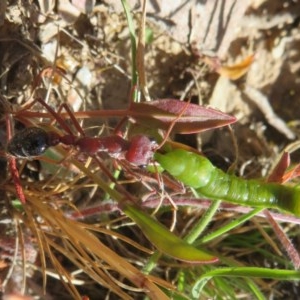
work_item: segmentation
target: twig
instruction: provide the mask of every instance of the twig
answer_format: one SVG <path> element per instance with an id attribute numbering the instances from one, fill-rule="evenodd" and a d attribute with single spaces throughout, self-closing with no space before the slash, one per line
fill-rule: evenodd
<path id="1" fill-rule="evenodd" d="M 275 128 L 289 139 L 295 139 L 295 135 L 289 128 L 283 120 L 277 115 L 276 115 L 271 106 L 267 97 L 258 90 L 248 85 L 246 85 L 243 92 L 251 101 L 253 101 L 264 115 L 268 123 Z"/>
<path id="2" fill-rule="evenodd" d="M 144 60 L 145 44 L 145 32 L 146 14 L 146 10 L 147 0 L 143 0 L 142 15 L 138 37 L 137 55 L 136 58 L 137 62 L 136 62 L 138 73 L 138 79 L 141 90 L 142 89 L 144 97 L 145 97 L 146 101 L 151 101 L 151 100 L 147 86 L 147 81 L 146 77 Z"/>

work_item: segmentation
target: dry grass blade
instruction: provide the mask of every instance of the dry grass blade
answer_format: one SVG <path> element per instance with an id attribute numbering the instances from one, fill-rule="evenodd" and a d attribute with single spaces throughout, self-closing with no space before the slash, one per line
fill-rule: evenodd
<path id="1" fill-rule="evenodd" d="M 54 254 L 54 249 L 65 256 L 71 261 L 80 269 L 100 284 L 109 288 L 124 299 L 131 299 L 108 274 L 108 269 L 113 270 L 124 276 L 143 291 L 154 299 L 167 299 L 165 295 L 153 282 L 154 278 L 151 276 L 151 280 L 128 262 L 105 245 L 87 228 L 85 224 L 67 219 L 61 211 L 35 197 L 28 197 L 28 204 L 25 209 L 27 217 L 25 221 L 27 226 L 36 234 L 42 255 L 42 269 L 46 270 L 46 257 L 50 257 L 53 266 L 57 271 L 60 276 L 63 283 L 68 283 L 68 287 L 74 296 L 77 293 L 72 281 L 72 277 L 59 262 Z M 41 219 L 43 223 L 37 222 L 32 212 Z M 54 239 L 59 239 L 62 246 L 55 242 Z M 46 275 L 46 271 L 44 271 L 44 278 Z"/>
<path id="2" fill-rule="evenodd" d="M 139 134 L 150 135 L 158 145 L 162 136 L 173 140 L 156 152 L 164 152 L 184 144 L 184 149 L 199 150 L 217 167 L 226 171 L 236 156 L 230 134 L 224 129 L 211 130 L 237 120 L 233 127 L 239 154 L 235 166 L 237 176 L 248 178 L 265 178 L 282 149 L 292 146 L 289 139 L 299 138 L 299 40 L 299 20 L 300 2 L 272 0 L 258 1 L 215 0 L 207 1 L 154 1 L 122 0 L 126 11 L 119 0 L 90 1 L 45 0 L 31 1 L 13 1 L 0 1 L 0 79 L 1 83 L 0 112 L 0 201 L 0 272 L 4 297 L 12 299 L 21 293 L 39 299 L 86 299 L 135 299 L 145 297 L 155 299 L 182 298 L 192 299 L 197 280 L 207 271 L 220 269 L 220 265 L 190 266 L 164 255 L 152 255 L 153 245 L 145 238 L 145 232 L 119 214 L 124 204 L 136 203 L 146 214 L 148 209 L 155 210 L 155 219 L 182 237 L 198 230 L 199 221 L 211 200 L 195 198 L 187 187 L 167 174 L 148 173 L 148 169 L 130 164 L 125 149 L 122 157 L 83 151 L 92 149 L 91 143 L 83 142 L 83 147 L 77 143 L 82 137 L 97 138 L 118 133 L 131 145 L 138 126 Z M 202 245 L 198 238 L 195 243 L 218 256 L 225 267 L 248 266 L 263 266 L 270 271 L 268 279 L 276 267 L 286 271 L 292 267 L 291 259 L 277 251 L 279 242 L 271 223 L 279 236 L 281 231 L 275 223 L 260 221 L 262 231 L 244 220 L 254 218 L 250 207 L 241 207 L 225 204 L 223 199 L 218 212 L 209 220 L 211 225 L 205 228 L 209 241 Z M 196 298 L 210 299 L 263 298 L 297 298 L 297 283 L 279 280 L 253 280 L 245 273 L 246 279 L 223 276 L 211 279 Z M 9 166 L 7 159 L 9 136 L 5 132 L 10 124 L 14 136 L 31 126 L 76 138 L 68 144 L 61 143 L 33 161 L 18 158 Z M 286 214 L 272 212 L 272 216 L 283 228 L 282 244 L 289 248 L 288 238 L 299 248 L 298 230 L 300 219 Z M 299 183 L 299 150 L 291 154 L 291 168 L 282 179 L 294 179 L 290 184 Z M 190 100 L 191 115 L 182 114 L 185 106 L 172 110 L 180 97 Z M 137 100 L 144 89 L 144 99 L 160 99 L 130 106 L 132 99 Z M 213 70 L 203 63 L 199 56 L 212 57 Z M 210 108 L 199 115 L 197 108 L 200 102 Z M 299 266 L 299 258 L 291 250 L 290 255 Z M 198 136 L 199 128 L 210 130 Z M 210 122 L 213 114 L 220 123 Z M 254 101 L 242 101 L 247 96 Z M 235 117 L 227 121 L 227 115 Z M 12 217 L 17 225 L 13 226 Z"/>
<path id="3" fill-rule="evenodd" d="M 146 16 L 146 10 L 147 0 L 143 0 L 142 3 L 143 3 L 142 12 L 142 17 L 140 23 L 140 27 L 138 39 L 137 52 L 137 58 L 136 56 L 137 62 L 138 79 L 139 81 L 140 87 L 147 102 L 151 100 L 149 93 L 149 91 L 147 85 L 147 81 L 145 69 L 145 64 L 144 60 L 145 54 L 145 36 Z"/>

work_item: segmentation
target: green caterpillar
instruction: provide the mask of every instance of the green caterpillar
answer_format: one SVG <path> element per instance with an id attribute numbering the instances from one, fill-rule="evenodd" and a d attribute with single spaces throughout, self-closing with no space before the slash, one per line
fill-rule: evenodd
<path id="1" fill-rule="evenodd" d="M 164 169 L 181 182 L 195 189 L 204 196 L 211 199 L 222 200 L 232 203 L 243 205 L 266 208 L 277 208 L 294 214 L 300 217 L 300 189 L 275 183 L 266 183 L 255 180 L 247 180 L 231 175 L 225 173 L 221 170 L 214 167 L 210 161 L 204 157 L 181 149 L 178 149 L 165 154 L 155 153 L 154 157 Z"/>

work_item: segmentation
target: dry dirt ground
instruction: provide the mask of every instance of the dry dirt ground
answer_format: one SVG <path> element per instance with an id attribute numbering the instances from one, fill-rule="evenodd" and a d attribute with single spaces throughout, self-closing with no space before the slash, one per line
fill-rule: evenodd
<path id="1" fill-rule="evenodd" d="M 238 146 L 238 168 L 244 177 L 264 177 L 274 165 L 274 161 L 285 147 L 299 148 L 300 122 L 300 1 L 273 1 L 275 0 L 221 1 L 152 1 L 148 0 L 146 28 L 149 34 L 145 50 L 145 56 L 147 83 L 151 99 L 171 98 L 178 99 L 189 99 L 194 103 L 205 104 L 237 117 L 238 121 L 233 127 L 233 135 Z M 48 0 L 13 0 L 0 2 L 0 82 L 1 96 L 14 105 L 22 105 L 32 97 L 33 87 L 41 70 L 55 64 L 64 70 L 70 84 L 45 81 L 43 88 L 39 86 L 34 92 L 34 97 L 46 97 L 50 83 L 55 91 L 75 111 L 87 109 L 118 109 L 127 107 L 131 88 L 131 47 L 128 26 L 120 1 Z M 178 137 L 181 141 L 202 149 L 215 163 L 226 168 L 235 160 L 237 153 L 233 149 L 232 135 L 228 129 L 220 129 L 196 136 Z M 244 75 L 235 80 L 235 70 L 253 54 L 254 59 Z M 129 1 L 137 25 L 141 17 L 141 1 Z M 99 126 L 100 119 L 88 121 L 85 126 Z M 50 96 L 50 103 L 55 109 L 59 104 L 57 98 Z M 292 154 L 292 162 L 300 161 L 299 150 Z M 56 299 L 57 291 L 49 290 L 49 297 L 44 299 Z M 38 294 L 37 282 L 31 280 L 32 289 Z M 205 56 L 210 63 L 215 58 L 217 66 L 205 63 Z M 233 73 L 225 73 L 228 67 Z"/>

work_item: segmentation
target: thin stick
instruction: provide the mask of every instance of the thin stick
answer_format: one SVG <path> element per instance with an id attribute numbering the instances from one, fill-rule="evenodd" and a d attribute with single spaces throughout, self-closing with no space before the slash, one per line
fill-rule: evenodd
<path id="1" fill-rule="evenodd" d="M 142 89 L 144 97 L 145 97 L 146 101 L 151 101 L 147 85 L 147 81 L 146 77 L 144 60 L 145 48 L 145 32 L 146 14 L 146 10 L 147 0 L 143 0 L 142 15 L 141 21 L 140 24 L 140 28 L 138 37 L 137 58 L 136 56 L 137 61 L 137 65 L 139 84 L 141 89 Z"/>

